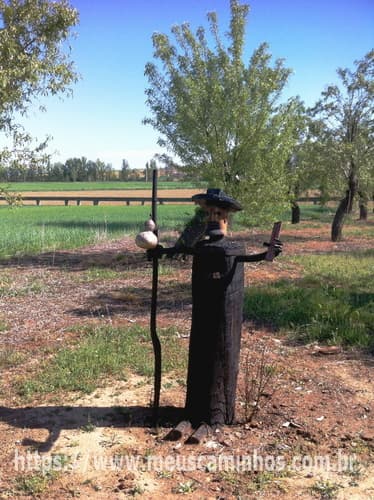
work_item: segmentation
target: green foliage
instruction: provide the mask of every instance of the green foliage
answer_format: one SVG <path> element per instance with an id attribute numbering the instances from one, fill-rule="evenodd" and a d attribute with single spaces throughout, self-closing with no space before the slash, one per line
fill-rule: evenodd
<path id="1" fill-rule="evenodd" d="M 195 491 L 197 487 L 197 483 L 193 480 L 189 480 L 185 482 L 180 482 L 173 490 L 174 493 L 179 494 L 190 494 L 194 492 L 192 491 Z"/>
<path id="2" fill-rule="evenodd" d="M 69 84 L 77 79 L 68 55 L 62 50 L 62 45 L 69 37 L 71 27 L 77 24 L 78 18 L 77 11 L 70 6 L 66 0 L 55 1 L 39 0 L 0 0 L 0 16 L 2 28 L 0 32 L 0 62 L 2 70 L 0 77 L 0 105 L 1 129 L 5 124 L 9 126 L 15 112 L 25 113 L 32 98 L 68 91 Z"/>
<path id="3" fill-rule="evenodd" d="M 300 205 L 301 215 L 301 219 L 304 221 L 312 220 L 316 220 L 324 222 L 331 222 L 332 218 L 334 214 L 334 208 L 332 207 L 320 205 Z"/>
<path id="4" fill-rule="evenodd" d="M 319 181 L 324 193 L 337 194 L 345 197 L 339 205 L 332 225 L 332 241 L 339 241 L 342 236 L 342 229 L 346 214 L 351 212 L 353 199 L 358 195 L 363 200 L 369 200 L 372 196 L 374 188 L 374 165 L 372 160 L 374 151 L 374 123 L 373 119 L 374 105 L 374 50 L 370 50 L 363 59 L 355 62 L 355 70 L 338 68 L 337 72 L 340 80 L 340 85 L 330 85 L 322 92 L 320 100 L 316 104 L 309 112 L 311 120 L 309 124 L 309 132 L 304 143 L 299 149 L 299 162 L 312 173 Z"/>
<path id="5" fill-rule="evenodd" d="M 304 276 L 296 281 L 282 280 L 270 285 L 247 288 L 245 296 L 245 312 L 248 319 L 272 323 L 276 327 L 287 330 L 297 337 L 306 341 L 318 341 L 374 349 L 373 325 L 374 321 L 374 281 L 373 276 L 374 253 L 369 251 L 350 254 L 332 255 L 319 255 L 296 257 L 292 260 L 304 266 Z"/>
<path id="6" fill-rule="evenodd" d="M 309 112 L 313 120 L 310 127 L 307 145 L 314 161 L 325 174 L 326 183 L 330 190 L 334 192 L 339 188 L 343 193 L 347 186 L 347 182 L 352 174 L 358 176 L 359 189 L 372 193 L 374 186 L 374 168 L 372 160 L 374 145 L 374 124 L 372 118 L 374 110 L 374 49 L 361 60 L 355 62 L 355 71 L 339 68 L 337 72 L 340 80 L 340 85 L 330 85 L 322 92 L 320 100 L 316 104 Z"/>
<path id="7" fill-rule="evenodd" d="M 71 84 L 78 79 L 69 56 L 66 42 L 69 38 L 71 28 L 78 23 L 78 12 L 68 4 L 67 0 L 50 1 L 46 0 L 0 0 L 0 127 L 0 131 L 11 136 L 14 143 L 13 147 L 0 151 L 0 163 L 4 164 L 37 162 L 43 159 L 42 151 L 45 146 L 45 142 L 33 148 L 31 137 L 22 130 L 15 121 L 15 114 L 24 115 L 33 101 L 40 97 L 68 92 Z"/>
<path id="8" fill-rule="evenodd" d="M 22 475 L 18 476 L 15 480 L 15 487 L 19 494 L 23 494 L 34 497 L 39 495 L 45 493 L 48 488 L 51 478 L 50 474 L 45 474 L 42 472 L 38 472 L 34 474 Z"/>
<path id="9" fill-rule="evenodd" d="M 13 192 L 9 190 L 9 188 L 0 186 L 0 197 L 3 197 L 9 206 L 13 208 L 17 207 L 22 205 L 22 195 L 19 193 Z"/>
<path id="10" fill-rule="evenodd" d="M 343 487 L 341 484 L 330 482 L 332 481 L 320 479 L 313 485 L 309 489 L 313 496 L 317 496 L 321 499 L 326 500 L 337 498 L 339 490 Z"/>
<path id="11" fill-rule="evenodd" d="M 121 379 L 125 378 L 130 371 L 146 376 L 153 376 L 153 353 L 148 329 L 140 326 L 135 326 L 130 328 L 114 328 L 110 327 L 88 328 L 84 329 L 80 341 L 74 346 L 60 349 L 52 360 L 46 365 L 42 371 L 33 378 L 29 378 L 18 383 L 18 393 L 22 396 L 28 397 L 36 393 L 50 393 L 63 390 L 68 391 L 79 391 L 90 393 L 99 386 L 104 377 L 112 376 Z M 159 331 L 163 347 L 163 370 L 167 372 L 171 370 L 178 371 L 185 369 L 187 361 L 187 352 L 174 332 L 169 329 Z"/>
<path id="12" fill-rule="evenodd" d="M 161 135 L 159 143 L 170 148 L 181 160 L 184 166 L 197 178 L 201 178 L 212 187 L 221 187 L 245 204 L 247 221 L 274 219 L 287 199 L 289 189 L 286 164 L 292 154 L 300 133 L 301 122 L 298 118 L 302 110 L 301 104 L 296 98 L 282 104 L 278 101 L 290 75 L 290 70 L 285 68 L 281 60 L 277 60 L 272 64 L 267 45 L 263 44 L 255 50 L 247 66 L 242 62 L 248 5 L 231 0 L 231 23 L 227 36 L 229 43 L 227 48 L 221 40 L 218 28 L 217 14 L 208 13 L 209 28 L 213 38 L 214 48 L 210 47 L 204 28 L 200 27 L 193 33 L 188 23 L 171 28 L 176 45 L 165 34 L 157 33 L 153 35 L 154 56 L 163 66 L 148 62 L 145 72 L 148 78 L 147 100 L 152 116 L 143 120 L 155 128 Z"/>

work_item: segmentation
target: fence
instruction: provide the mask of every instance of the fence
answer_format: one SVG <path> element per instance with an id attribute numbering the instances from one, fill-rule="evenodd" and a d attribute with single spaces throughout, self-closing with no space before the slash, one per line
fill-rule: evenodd
<path id="1" fill-rule="evenodd" d="M 134 197 L 94 196 L 45 196 L 41 195 L 35 196 L 26 196 L 22 196 L 22 204 L 29 204 L 34 203 L 38 206 L 43 202 L 63 202 L 65 206 L 68 206 L 70 202 L 74 202 L 78 206 L 84 203 L 92 203 L 95 207 L 104 202 L 111 203 L 122 203 L 127 206 L 131 204 L 139 204 L 143 205 L 147 204 L 151 204 L 151 197 Z M 191 198 L 179 197 L 162 197 L 163 196 L 157 198 L 160 205 L 171 203 L 192 204 Z M 298 202 L 306 202 L 316 204 L 320 202 L 320 197 L 306 197 L 297 199 Z M 6 201 L 5 197 L 0 197 L 0 201 Z M 329 201 L 335 201 L 339 198 L 333 198 Z"/>

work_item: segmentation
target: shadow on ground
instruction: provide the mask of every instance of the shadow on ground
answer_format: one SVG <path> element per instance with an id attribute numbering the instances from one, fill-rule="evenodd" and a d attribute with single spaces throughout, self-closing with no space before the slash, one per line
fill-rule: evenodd
<path id="1" fill-rule="evenodd" d="M 60 268 L 71 271 L 80 271 L 95 267 L 107 267 L 127 269 L 132 269 L 143 268 L 148 263 L 145 252 L 134 252 L 113 248 L 115 249 L 92 250 L 59 251 L 47 252 L 36 255 L 26 255 L 5 260 L 0 261 L 0 267 L 9 267 L 13 266 L 22 267 L 45 267 Z"/>
<path id="2" fill-rule="evenodd" d="M 100 317 L 109 315 L 113 316 L 133 313 L 139 315 L 145 315 L 149 314 L 151 302 L 151 295 L 150 288 L 142 287 L 127 287 L 112 289 L 105 293 L 99 293 L 90 298 L 83 307 L 79 307 L 69 311 L 72 314 L 79 317 Z M 191 287 L 189 283 L 170 283 L 166 285 L 159 286 L 158 299 L 157 304 L 159 310 L 170 311 L 180 310 L 190 306 L 192 301 L 191 292 Z"/>
<path id="3" fill-rule="evenodd" d="M 25 437 L 22 441 L 23 446 L 32 447 L 41 452 L 49 451 L 57 440 L 62 430 L 85 430 L 88 425 L 95 427 L 128 428 L 133 427 L 154 427 L 155 421 L 152 408 L 139 406 L 114 407 L 64 406 L 41 406 L 37 407 L 28 407 L 16 408 L 0 407 L 0 420 L 6 423 L 11 427 L 23 429 L 26 435 L 28 430 L 44 429 L 50 432 L 45 442 L 36 441 L 29 437 Z M 172 427 L 183 418 L 183 409 L 169 406 L 159 407 L 157 424 L 167 428 Z"/>

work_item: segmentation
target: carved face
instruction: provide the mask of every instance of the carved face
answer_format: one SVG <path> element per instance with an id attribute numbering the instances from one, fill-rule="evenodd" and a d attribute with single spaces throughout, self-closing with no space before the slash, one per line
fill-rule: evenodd
<path id="1" fill-rule="evenodd" d="M 206 214 L 207 226 L 207 232 L 209 233 L 213 230 L 217 234 L 222 234 L 224 237 L 227 233 L 228 221 L 228 210 L 223 208 L 212 205 L 207 205 L 203 208 Z"/>

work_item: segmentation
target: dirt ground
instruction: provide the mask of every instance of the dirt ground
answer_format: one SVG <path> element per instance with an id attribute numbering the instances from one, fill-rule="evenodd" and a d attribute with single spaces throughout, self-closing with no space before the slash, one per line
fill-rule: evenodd
<path id="1" fill-rule="evenodd" d="M 75 335 L 74 326 L 84 324 L 147 325 L 149 321 L 150 272 L 139 279 L 139 269 L 150 268 L 143 252 L 136 248 L 132 240 L 127 238 L 73 251 L 64 251 L 12 260 L 0 265 L 0 276 L 14 292 L 0 299 L 0 320 L 7 325 L 0 333 L 2 349 L 14 350 L 24 355 L 23 363 L 2 369 L 0 400 L 0 498 L 27 498 L 24 478 L 29 478 L 28 489 L 34 488 L 34 496 L 46 499 L 121 499 L 135 496 L 146 499 L 168 499 L 183 498 L 200 499 L 309 498 L 374 499 L 374 356 L 354 350 L 330 349 L 316 345 L 298 345 L 275 331 L 247 322 L 243 324 L 240 374 L 237 395 L 237 423 L 219 430 L 197 445 L 186 444 L 184 440 L 166 442 L 163 438 L 178 420 L 184 401 L 184 389 L 169 373 L 162 380 L 160 427 L 154 428 L 150 423 L 152 380 L 135 375 L 126 381 L 109 380 L 92 394 L 83 396 L 75 394 L 41 395 L 25 403 L 12 389 L 12 384 L 21 374 L 41 366 L 55 349 L 68 343 Z M 188 286 L 191 278 L 191 262 L 173 261 L 173 273 L 160 276 L 159 326 L 174 325 L 181 334 L 181 341 L 187 344 L 191 313 L 191 299 Z M 319 225 L 314 228 L 285 227 L 282 237 L 287 255 L 309 252 L 328 253 L 370 248 L 372 243 L 363 230 L 361 236 L 350 237 L 339 243 L 329 242 L 329 227 Z M 267 362 L 276 368 L 270 387 L 262 394 L 255 417 L 250 423 L 245 422 L 245 392 L 248 369 L 260 366 L 264 352 Z M 246 265 L 246 285 L 271 281 L 280 277 L 296 279 L 302 274 L 299 266 L 281 260 Z M 268 235 L 254 232 L 234 235 L 244 240 L 248 251 L 257 251 Z M 119 271 L 113 276 L 87 279 L 88 272 L 97 269 Z M 37 494 L 39 471 L 44 468 L 50 481 Z M 61 457 L 69 457 L 66 464 Z M 133 296 L 126 292 L 131 287 Z"/>

